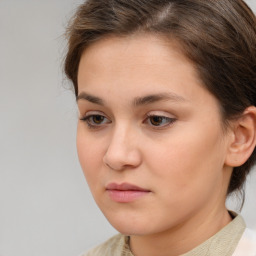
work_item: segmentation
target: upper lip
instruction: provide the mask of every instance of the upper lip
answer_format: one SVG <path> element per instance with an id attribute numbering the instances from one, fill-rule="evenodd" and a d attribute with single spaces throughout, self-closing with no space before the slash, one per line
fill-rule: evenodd
<path id="1" fill-rule="evenodd" d="M 132 184 L 126 183 L 119 184 L 115 183 L 111 183 L 106 186 L 106 190 L 112 190 L 129 191 L 142 191 L 149 192 L 149 190 L 142 188 Z"/>

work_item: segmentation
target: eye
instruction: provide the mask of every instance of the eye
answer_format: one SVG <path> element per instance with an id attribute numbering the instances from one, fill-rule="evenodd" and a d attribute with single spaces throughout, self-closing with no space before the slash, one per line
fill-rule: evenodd
<path id="1" fill-rule="evenodd" d="M 167 116 L 155 115 L 149 115 L 146 120 L 147 123 L 152 126 L 157 127 L 164 127 L 169 125 L 176 121 L 176 119 L 175 118 L 165 117 Z"/>
<path id="2" fill-rule="evenodd" d="M 91 128 L 98 128 L 102 126 L 103 125 L 110 123 L 110 120 L 104 116 L 99 114 L 89 114 L 79 120 L 86 122 L 90 129 Z"/>

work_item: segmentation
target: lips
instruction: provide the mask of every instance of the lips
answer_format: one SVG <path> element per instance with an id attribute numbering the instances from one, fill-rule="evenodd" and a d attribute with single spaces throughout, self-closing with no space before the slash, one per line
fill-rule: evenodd
<path id="1" fill-rule="evenodd" d="M 142 191 L 149 192 L 149 190 L 144 189 L 134 185 L 127 183 L 118 184 L 114 183 L 110 183 L 112 184 L 107 185 L 106 189 L 108 190 L 112 190 L 129 191 Z"/>
<path id="2" fill-rule="evenodd" d="M 126 183 L 119 184 L 113 183 L 111 183 L 107 185 L 106 190 L 109 196 L 113 201 L 121 203 L 126 203 L 134 201 L 144 196 L 149 194 L 151 191 L 148 190 L 137 186 L 132 184 Z"/>

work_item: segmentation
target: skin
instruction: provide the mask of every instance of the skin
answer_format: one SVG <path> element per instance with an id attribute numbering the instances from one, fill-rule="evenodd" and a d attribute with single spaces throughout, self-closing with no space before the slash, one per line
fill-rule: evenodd
<path id="1" fill-rule="evenodd" d="M 111 224 L 121 233 L 130 235 L 130 245 L 134 255 L 139 256 L 147 255 L 172 256 L 184 253 L 194 248 L 210 237 L 230 222 L 231 218 L 225 206 L 226 193 L 232 169 L 227 163 L 230 159 L 230 145 L 234 140 L 234 134 L 229 130 L 224 132 L 218 103 L 215 97 L 206 90 L 193 65 L 181 52 L 176 42 L 166 43 L 163 39 L 150 35 L 137 35 L 124 38 L 110 37 L 96 42 L 86 49 L 80 61 L 78 76 L 78 105 L 80 118 L 77 131 L 77 147 L 79 159 L 85 176 L 95 201 Z M 151 192 L 131 202 L 123 203 L 112 201 L 105 187 L 112 182 L 120 184 L 126 182 L 143 188 Z M 149 102 L 138 101 L 138 98 L 161 94 L 166 96 L 162 99 L 155 99 Z M 167 118 L 150 119 L 148 115 L 162 116 Z"/>

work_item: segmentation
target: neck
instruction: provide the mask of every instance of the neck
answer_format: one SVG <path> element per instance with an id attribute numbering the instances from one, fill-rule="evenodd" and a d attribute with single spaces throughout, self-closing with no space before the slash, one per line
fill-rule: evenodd
<path id="1" fill-rule="evenodd" d="M 199 213 L 195 216 L 187 221 L 181 224 L 166 231 L 159 233 L 151 235 L 135 236 L 130 236 L 130 244 L 131 250 L 135 256 L 144 256 L 142 255 L 152 256 L 156 255 L 161 256 L 175 256 L 183 254 L 193 249 L 208 239 L 215 234 L 230 222 L 232 219 L 225 207 L 224 206 L 222 211 L 215 209 L 208 212 L 207 213 L 203 212 Z"/>

